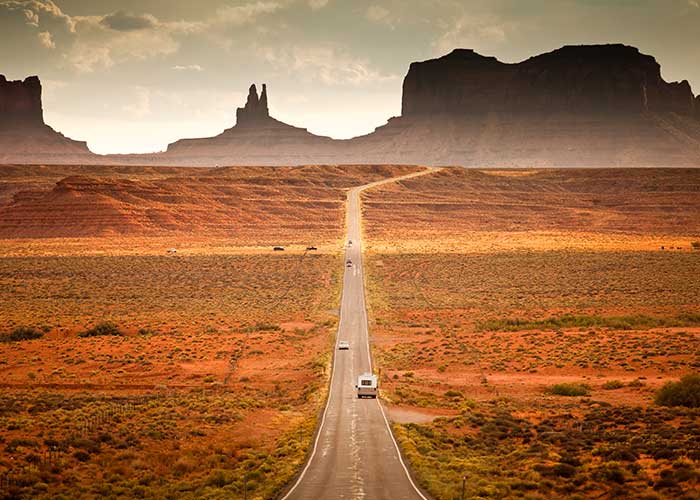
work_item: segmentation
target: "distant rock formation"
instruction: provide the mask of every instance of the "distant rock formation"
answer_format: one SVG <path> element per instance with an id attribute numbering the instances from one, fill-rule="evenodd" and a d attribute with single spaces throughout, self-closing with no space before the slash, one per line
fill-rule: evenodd
<path id="1" fill-rule="evenodd" d="M 337 141 L 309 133 L 306 129 L 292 126 L 270 117 L 268 107 L 267 87 L 264 83 L 259 98 L 255 84 L 250 86 L 247 101 L 243 108 L 236 108 L 236 125 L 211 138 L 195 139 L 181 139 L 169 145 L 166 152 L 161 155 L 150 155 L 149 160 L 168 164 L 191 165 L 283 165 L 307 163 L 310 155 L 329 155 L 333 157 Z"/>
<path id="2" fill-rule="evenodd" d="M 441 58 L 411 64 L 403 85 L 402 116 L 430 116 L 436 113 L 462 116 L 489 113 L 541 113 L 545 114 L 572 113 L 637 114 L 647 112 L 672 112 L 690 116 L 694 115 L 694 97 L 688 82 L 666 83 L 661 76 L 660 67 L 653 57 L 641 54 L 635 47 L 617 45 L 569 46 L 514 64 L 503 63 L 492 57 L 481 56 L 472 50 L 458 49 Z"/>
<path id="3" fill-rule="evenodd" d="M 569 46 L 514 64 L 507 64 L 466 49 L 458 49 L 440 58 L 411 64 L 403 85 L 402 116 L 393 118 L 370 134 L 343 141 L 323 138 L 280 122 L 268 115 L 266 86 L 259 99 L 255 87 L 251 86 L 246 106 L 238 109 L 236 126 L 213 138 L 178 141 L 170 146 L 165 154 L 152 160 L 168 164 L 195 165 L 272 165 L 340 163 L 455 165 L 480 166 L 700 166 L 700 107 L 687 82 L 666 83 L 661 76 L 660 67 L 653 57 L 641 54 L 636 48 L 619 45 Z"/>
<path id="4" fill-rule="evenodd" d="M 0 162 L 31 163 L 35 162 L 188 166 L 338 164 L 408 164 L 516 167 L 575 166 L 700 166 L 700 96 L 694 96 L 687 81 L 668 83 L 662 77 L 657 60 L 630 46 L 614 45 L 569 46 L 510 65 L 467 49 L 458 49 L 440 58 L 411 64 L 403 83 L 402 116 L 392 118 L 369 134 L 347 140 L 334 140 L 279 121 L 269 115 L 267 87 L 263 85 L 259 96 L 255 84 L 250 87 L 245 106 L 236 110 L 236 124 L 215 137 L 179 140 L 169 145 L 166 152 L 147 155 L 91 155 L 84 144 L 67 139 L 42 123 L 40 82 L 32 76 L 23 82 L 0 81 Z M 21 123 L 32 124 L 28 130 Z"/>
<path id="5" fill-rule="evenodd" d="M 86 143 L 69 139 L 45 124 L 43 117 L 42 98 L 42 87 L 38 76 L 29 76 L 23 81 L 8 81 L 4 75 L 0 75 L 0 163 L 37 163 L 41 162 L 58 163 L 89 161 L 94 156 L 88 149 Z"/>
<path id="6" fill-rule="evenodd" d="M 24 126 L 33 126 L 40 127 L 44 126 L 42 105 L 41 98 L 42 87 L 38 76 L 32 76 L 28 77 L 23 81 L 8 81 L 4 75 L 0 75 L 0 128 Z"/>
<path id="7" fill-rule="evenodd" d="M 249 89 L 247 101 L 243 108 L 238 108 L 236 112 L 236 125 L 244 127 L 247 126 L 256 126 L 270 119 L 267 101 L 267 93 L 266 84 L 263 84 L 261 94 L 259 98 L 255 84 L 252 84 Z"/>

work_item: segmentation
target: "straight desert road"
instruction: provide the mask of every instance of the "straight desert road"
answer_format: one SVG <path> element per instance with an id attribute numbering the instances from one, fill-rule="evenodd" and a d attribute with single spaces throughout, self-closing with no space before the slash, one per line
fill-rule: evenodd
<path id="1" fill-rule="evenodd" d="M 286 500 L 320 500 L 324 499 L 371 500 L 427 500 L 427 495 L 420 490 L 411 478 L 399 452 L 384 412 L 378 399 L 357 399 L 355 387 L 358 375 L 372 370 L 369 342 L 362 259 L 360 195 L 362 191 L 384 184 L 431 173 L 438 169 L 431 168 L 417 173 L 376 182 L 352 189 L 348 192 L 346 220 L 348 241 L 353 242 L 346 247 L 345 259 L 352 262 L 352 267 L 345 267 L 339 326 L 328 399 L 310 459 L 296 481 L 281 499 Z M 350 350 L 339 351 L 336 346 L 339 340 L 350 341 Z"/>

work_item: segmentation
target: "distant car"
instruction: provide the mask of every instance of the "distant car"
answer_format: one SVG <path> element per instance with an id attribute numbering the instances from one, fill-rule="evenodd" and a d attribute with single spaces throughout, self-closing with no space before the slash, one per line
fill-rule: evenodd
<path id="1" fill-rule="evenodd" d="M 351 260 L 347 260 L 346 263 L 346 267 L 350 268 L 351 266 L 352 268 L 352 262 Z"/>
<path id="2" fill-rule="evenodd" d="M 274 246 L 273 249 L 273 251 L 284 251 L 285 249 L 284 247 L 280 246 Z"/>
<path id="3" fill-rule="evenodd" d="M 378 383 L 377 376 L 370 373 L 366 373 L 359 376 L 356 386 L 357 392 L 357 397 L 360 398 L 366 397 L 375 398 L 377 397 L 378 387 Z"/>
<path id="4" fill-rule="evenodd" d="M 307 249 L 305 250 L 310 251 L 314 251 L 318 250 L 316 246 L 309 246 L 305 248 Z"/>
<path id="5" fill-rule="evenodd" d="M 348 246 L 351 246 L 352 244 L 352 240 L 349 240 L 348 242 Z"/>
<path id="6" fill-rule="evenodd" d="M 170 254 L 176 254 L 177 252 L 177 250 L 173 248 L 171 248 L 167 250 L 167 253 Z"/>
<path id="7" fill-rule="evenodd" d="M 348 341 L 341 340 L 338 344 L 338 349 L 341 350 L 348 350 L 350 347 L 350 345 Z"/>

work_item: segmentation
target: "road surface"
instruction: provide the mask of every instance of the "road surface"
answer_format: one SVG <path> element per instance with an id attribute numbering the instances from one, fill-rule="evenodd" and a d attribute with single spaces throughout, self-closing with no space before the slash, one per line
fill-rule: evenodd
<path id="1" fill-rule="evenodd" d="M 348 193 L 346 221 L 347 227 L 347 241 L 353 242 L 346 247 L 345 260 L 352 261 L 352 267 L 345 267 L 338 333 L 328 400 L 310 458 L 301 474 L 282 500 L 427 500 L 427 495 L 419 490 L 410 476 L 400 455 L 385 414 L 378 399 L 357 399 L 355 387 L 358 375 L 372 371 L 369 344 L 362 263 L 360 193 L 366 189 L 435 171 L 430 170 L 377 182 L 351 189 Z M 337 345 L 338 340 L 350 341 L 350 350 L 338 351 Z"/>

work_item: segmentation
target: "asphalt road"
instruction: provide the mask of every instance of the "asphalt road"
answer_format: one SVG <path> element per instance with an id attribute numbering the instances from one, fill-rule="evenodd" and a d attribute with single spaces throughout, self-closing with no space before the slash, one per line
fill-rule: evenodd
<path id="1" fill-rule="evenodd" d="M 311 456 L 300 476 L 283 498 L 287 500 L 361 499 L 372 500 L 427 500 L 427 495 L 419 491 L 401 458 L 379 399 L 357 399 L 355 385 L 359 374 L 372 371 L 368 334 L 362 261 L 360 195 L 361 191 L 384 183 L 398 181 L 413 174 L 354 188 L 349 191 L 347 203 L 347 241 L 353 241 L 346 247 L 345 260 L 352 260 L 352 267 L 345 267 L 340 317 L 329 396 Z M 339 351 L 336 346 L 339 340 L 350 341 L 350 350 Z"/>

